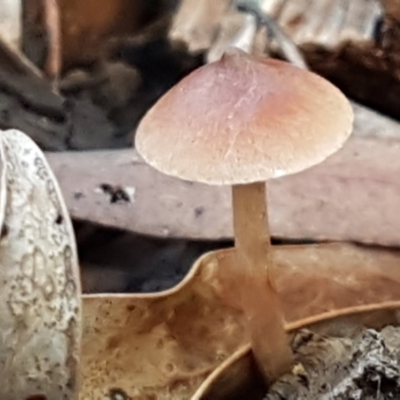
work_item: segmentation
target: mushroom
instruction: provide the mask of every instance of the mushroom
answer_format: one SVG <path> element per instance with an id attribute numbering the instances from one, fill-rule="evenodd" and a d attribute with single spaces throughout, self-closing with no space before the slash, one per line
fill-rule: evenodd
<path id="1" fill-rule="evenodd" d="M 186 180 L 212 185 L 232 185 L 233 219 L 237 264 L 235 268 L 236 289 L 246 317 L 254 355 L 266 379 L 274 380 L 291 368 L 293 357 L 285 332 L 281 305 L 274 284 L 274 275 L 278 274 L 272 262 L 266 198 L 266 180 L 298 172 L 321 162 L 341 147 L 351 132 L 353 119 L 352 109 L 346 97 L 332 84 L 315 74 L 281 61 L 250 55 L 236 48 L 228 49 L 219 61 L 201 67 L 184 78 L 160 99 L 145 115 L 138 128 L 135 141 L 137 150 L 149 164 L 163 173 Z"/>

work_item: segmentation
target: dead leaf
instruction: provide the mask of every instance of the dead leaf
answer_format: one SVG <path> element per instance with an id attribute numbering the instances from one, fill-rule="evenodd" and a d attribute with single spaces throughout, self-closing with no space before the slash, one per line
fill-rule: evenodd
<path id="1" fill-rule="evenodd" d="M 82 367 L 83 382 L 81 398 L 104 398 L 114 391 L 124 394 L 122 398 L 140 399 L 153 396 L 173 400 L 188 399 L 212 372 L 248 343 L 245 325 L 237 296 L 238 281 L 232 282 L 234 263 L 234 249 L 205 254 L 194 266 L 183 282 L 171 290 L 157 294 L 139 295 L 84 295 L 84 325 Z M 287 322 L 292 323 L 304 318 L 351 307 L 400 299 L 400 252 L 366 248 L 338 243 L 306 246 L 283 246 L 274 248 L 278 290 L 281 296 Z"/>

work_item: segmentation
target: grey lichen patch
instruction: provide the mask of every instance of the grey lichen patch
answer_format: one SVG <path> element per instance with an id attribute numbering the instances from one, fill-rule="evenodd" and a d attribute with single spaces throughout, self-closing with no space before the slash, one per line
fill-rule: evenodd
<path id="1" fill-rule="evenodd" d="M 0 174 L 5 173 L 0 188 L 0 221 L 7 229 L 7 234 L 0 237 L 0 282 L 4 282 L 0 292 L 0 364 L 2 371 L 1 399 L 23 399 L 40 394 L 48 400 L 73 399 L 75 390 L 81 320 L 80 285 L 75 240 L 70 220 L 56 181 L 40 149 L 23 133 L 16 131 L 3 131 L 0 136 L 1 158 Z M 6 212 L 1 220 L 2 206 Z"/>
<path id="2" fill-rule="evenodd" d="M 353 338 L 321 336 L 307 331 L 301 331 L 297 334 L 294 348 L 297 360 L 297 364 L 292 373 L 283 377 L 273 385 L 265 400 L 279 400 L 283 398 L 289 400 L 383 400 L 400 398 L 400 327 L 389 326 L 380 331 L 366 329 Z"/>

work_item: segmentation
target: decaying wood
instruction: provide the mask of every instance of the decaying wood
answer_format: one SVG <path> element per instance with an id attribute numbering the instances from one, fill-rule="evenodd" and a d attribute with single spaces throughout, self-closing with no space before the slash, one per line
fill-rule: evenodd
<path id="1" fill-rule="evenodd" d="M 32 140 L 20 131 L 1 131 L 0 155 L 1 159 L 0 215 L 1 228 L 0 247 L 0 279 L 1 283 L 0 320 L 0 367 L 2 383 L 0 387 L 0 397 L 5 400 L 42 398 L 51 399 L 75 399 L 77 394 L 77 381 L 81 326 L 81 294 L 76 246 L 71 222 L 57 183 L 42 153 Z"/>
<path id="2" fill-rule="evenodd" d="M 355 123 L 354 132 L 343 149 L 320 165 L 306 172 L 270 181 L 270 218 L 272 236 L 292 239 L 345 240 L 396 246 L 400 245 L 400 215 L 397 210 L 400 194 L 397 183 L 400 172 L 399 154 L 400 142 L 400 125 L 361 106 L 355 106 Z M 133 150 L 47 154 L 50 163 L 58 178 L 72 217 L 161 237 L 180 237 L 200 239 L 220 239 L 233 237 L 229 188 L 219 188 L 185 182 L 168 177 L 156 171 L 143 162 Z M 114 201 L 100 188 L 103 183 L 126 192 L 124 198 Z"/>
<path id="3" fill-rule="evenodd" d="M 137 295 L 84 295 L 84 327 L 82 365 L 82 399 L 104 397 L 119 393 L 122 398 L 142 398 L 156 396 L 171 399 L 189 399 L 207 376 L 237 351 L 247 346 L 248 339 L 237 293 L 240 282 L 232 281 L 232 268 L 236 268 L 234 249 L 211 252 L 197 261 L 183 282 L 171 290 L 157 294 Z M 339 309 L 383 302 L 390 302 L 392 308 L 398 305 L 400 283 L 399 252 L 366 248 L 339 244 L 303 246 L 281 246 L 273 248 L 276 268 L 277 288 L 282 300 L 288 329 L 294 329 L 295 322 L 313 316 L 307 320 L 319 321 L 317 315 L 336 315 Z"/>

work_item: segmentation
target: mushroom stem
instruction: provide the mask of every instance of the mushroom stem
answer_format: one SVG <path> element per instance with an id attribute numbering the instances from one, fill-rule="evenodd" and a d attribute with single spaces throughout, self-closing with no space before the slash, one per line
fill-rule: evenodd
<path id="1" fill-rule="evenodd" d="M 272 381 L 278 378 L 283 374 L 289 372 L 293 361 L 293 355 L 289 346 L 284 326 L 282 307 L 271 276 L 272 263 L 270 237 L 268 223 L 266 192 L 266 184 L 257 182 L 249 184 L 232 186 L 233 213 L 236 250 L 241 279 L 239 279 L 241 302 L 248 321 L 248 327 L 251 338 L 253 352 L 256 360 L 268 381 Z"/>

